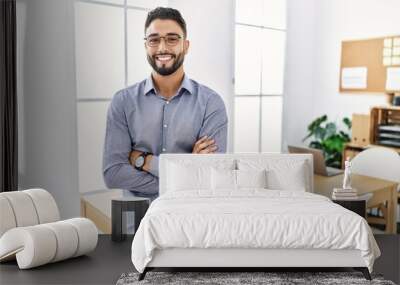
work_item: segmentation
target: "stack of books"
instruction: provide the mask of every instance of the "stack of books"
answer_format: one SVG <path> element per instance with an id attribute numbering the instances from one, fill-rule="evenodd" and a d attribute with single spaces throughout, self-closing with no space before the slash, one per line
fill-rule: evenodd
<path id="1" fill-rule="evenodd" d="M 335 200 L 355 200 L 359 199 L 358 195 L 357 194 L 357 190 L 355 189 L 350 189 L 334 188 L 332 195 L 332 199 Z"/>

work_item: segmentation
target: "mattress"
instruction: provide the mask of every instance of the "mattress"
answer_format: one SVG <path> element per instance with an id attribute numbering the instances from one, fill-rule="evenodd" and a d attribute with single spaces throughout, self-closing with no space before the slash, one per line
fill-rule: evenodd
<path id="1" fill-rule="evenodd" d="M 346 250 L 359 250 L 366 266 L 371 272 L 375 258 L 380 256 L 380 251 L 365 219 L 322 196 L 312 193 L 297 191 L 286 191 L 259 189 L 241 189 L 240 191 L 220 190 L 216 192 L 194 189 L 185 191 L 166 193 L 153 202 L 141 223 L 132 243 L 132 261 L 136 269 L 140 272 L 152 261 L 156 250 L 171 249 L 319 249 Z"/>

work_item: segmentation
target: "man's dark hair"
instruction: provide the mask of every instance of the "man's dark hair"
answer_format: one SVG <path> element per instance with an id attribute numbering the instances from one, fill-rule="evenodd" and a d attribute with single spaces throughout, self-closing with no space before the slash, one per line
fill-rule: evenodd
<path id="1" fill-rule="evenodd" d="M 187 32 L 186 27 L 186 23 L 179 11 L 175 9 L 166 7 L 157 7 L 148 13 L 147 18 L 145 24 L 145 33 L 151 22 L 157 19 L 167 20 L 172 20 L 176 22 L 182 29 L 184 34 L 184 38 L 186 38 Z"/>

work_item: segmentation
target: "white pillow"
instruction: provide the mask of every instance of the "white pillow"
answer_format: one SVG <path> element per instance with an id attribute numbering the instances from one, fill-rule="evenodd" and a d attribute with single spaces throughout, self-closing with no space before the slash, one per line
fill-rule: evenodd
<path id="1" fill-rule="evenodd" d="M 195 166 L 193 165 L 189 166 L 181 164 L 171 163 L 170 162 L 168 172 L 169 173 L 168 180 L 168 191 L 184 191 L 190 189 L 211 189 L 211 167 L 201 166 Z"/>
<path id="2" fill-rule="evenodd" d="M 220 169 L 212 168 L 211 173 L 212 189 L 214 190 L 223 189 L 236 190 L 236 170 L 224 169 Z"/>
<path id="3" fill-rule="evenodd" d="M 212 190 L 211 175 L 211 168 L 220 169 L 234 169 L 236 162 L 234 159 L 225 159 L 221 158 L 215 159 L 215 157 L 207 159 L 207 156 L 202 157 L 201 155 L 195 159 L 185 158 L 187 159 L 175 159 L 167 162 L 166 164 L 167 176 L 165 180 L 166 191 L 181 191 L 197 189 L 198 190 Z"/>
<path id="4" fill-rule="evenodd" d="M 264 169 L 260 170 L 236 170 L 237 182 L 237 188 L 267 188 L 267 180 L 266 171 L 267 170 Z"/>
<path id="5" fill-rule="evenodd" d="M 211 173 L 212 189 L 215 190 L 227 189 L 232 190 L 236 190 L 242 188 L 266 188 L 267 185 L 266 180 L 266 173 L 265 169 L 261 170 L 237 170 L 221 169 L 217 169 L 213 168 Z"/>
<path id="6" fill-rule="evenodd" d="M 268 189 L 277 190 L 303 191 L 306 191 L 307 187 L 307 176 L 306 165 L 304 161 L 293 163 L 287 164 L 278 164 L 273 168 L 267 170 L 267 176 L 268 186 L 267 184 Z"/>
<path id="7" fill-rule="evenodd" d="M 253 171 L 266 169 L 266 174 L 267 188 L 273 190 L 307 191 L 310 187 L 309 174 L 309 170 L 308 165 L 305 160 L 285 159 L 268 159 L 259 158 L 255 159 L 240 159 L 237 161 L 239 170 L 249 170 Z"/>

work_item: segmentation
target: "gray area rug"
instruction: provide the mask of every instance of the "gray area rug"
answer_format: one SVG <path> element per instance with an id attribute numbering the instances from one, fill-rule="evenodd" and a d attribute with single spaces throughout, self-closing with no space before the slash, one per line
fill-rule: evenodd
<path id="1" fill-rule="evenodd" d="M 122 274 L 116 284 L 118 285 L 155 284 L 159 285 L 168 284 L 174 285 L 195 284 L 211 284 L 215 285 L 220 284 L 224 285 L 241 284 L 277 284 L 281 285 L 304 284 L 326 284 L 331 285 L 336 284 L 340 285 L 355 284 L 363 284 L 396 285 L 392 281 L 384 280 L 382 276 L 378 275 L 372 275 L 373 281 L 366 280 L 360 272 L 148 272 L 144 280 L 138 281 L 139 273 L 132 273 Z"/>

